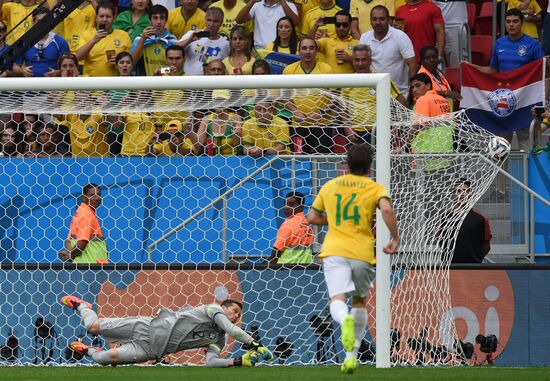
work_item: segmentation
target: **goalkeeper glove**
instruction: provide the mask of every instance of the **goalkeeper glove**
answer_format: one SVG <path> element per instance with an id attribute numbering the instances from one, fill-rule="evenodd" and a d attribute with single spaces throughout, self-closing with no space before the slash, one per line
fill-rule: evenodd
<path id="1" fill-rule="evenodd" d="M 270 361 L 269 362 L 273 361 L 274 357 L 272 353 L 267 347 L 263 346 L 260 342 L 254 341 L 252 341 L 249 345 L 258 353 L 262 356 L 261 358 L 266 361 Z"/>
<path id="2" fill-rule="evenodd" d="M 240 367 L 241 366 L 245 366 L 249 367 L 253 366 L 257 363 L 258 359 L 257 353 L 255 351 L 251 350 L 247 352 L 242 356 L 242 357 L 234 359 L 234 366 Z"/>

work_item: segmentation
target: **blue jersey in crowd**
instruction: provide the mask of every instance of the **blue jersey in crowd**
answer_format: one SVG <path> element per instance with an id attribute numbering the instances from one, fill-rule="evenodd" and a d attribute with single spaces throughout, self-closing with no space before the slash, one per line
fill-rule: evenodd
<path id="1" fill-rule="evenodd" d="M 47 39 L 43 44 L 39 43 L 35 44 L 16 60 L 16 64 L 21 65 L 24 63 L 27 67 L 32 66 L 34 77 L 44 77 L 44 74 L 50 70 L 48 69 L 58 69 L 58 59 L 64 54 L 69 52 L 69 47 L 67 42 L 62 37 L 50 32 Z"/>
<path id="2" fill-rule="evenodd" d="M 3 44 L 5 45 L 1 48 L 0 49 L 0 56 L 2 56 L 10 47 L 11 46 L 7 44 Z M 11 66 L 6 69 L 10 70 L 12 69 L 12 65 L 9 65 Z"/>
<path id="3" fill-rule="evenodd" d="M 505 36 L 496 40 L 495 45 L 490 63 L 490 66 L 500 72 L 516 69 L 524 65 L 543 57 L 544 53 L 540 45 L 539 41 L 523 33 L 522 37 L 515 41 L 510 40 L 508 35 Z"/>

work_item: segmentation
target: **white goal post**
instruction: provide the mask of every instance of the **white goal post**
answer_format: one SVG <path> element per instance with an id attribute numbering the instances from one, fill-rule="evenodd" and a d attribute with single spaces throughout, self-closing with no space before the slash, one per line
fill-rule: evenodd
<path id="1" fill-rule="evenodd" d="M 249 118 L 254 106 L 264 101 L 281 103 L 292 98 L 335 98 L 334 109 L 320 111 L 319 119 L 334 117 L 322 127 L 337 129 L 343 126 L 343 113 L 366 106 L 366 114 L 375 110 L 362 99 L 348 99 L 335 89 L 367 88 L 370 101 L 376 100 L 375 180 L 388 190 L 397 213 L 402 249 L 394 257 L 383 253 L 382 247 L 390 241 L 390 234 L 384 223 L 376 223 L 376 287 L 368 297 L 376 295 L 376 302 L 369 301 L 369 328 L 373 327 L 373 310 L 376 306 L 376 330 L 368 329 L 376 344 L 376 366 L 382 368 L 397 365 L 459 364 L 462 360 L 449 298 L 449 266 L 459 224 L 496 176 L 495 163 L 489 160 L 480 160 L 492 135 L 473 124 L 460 112 L 440 118 L 420 118 L 391 98 L 389 74 L 233 76 L 26 78 L 8 78 L 0 80 L 0 115 L 22 113 L 33 114 L 89 116 L 94 113 L 113 114 L 140 113 L 143 121 L 159 112 L 171 123 L 175 112 L 191 113 L 219 108 L 241 112 Z M 56 166 L 73 176 L 63 159 L 38 157 L 17 161 L 21 168 L 4 164 L 5 171 L 16 169 L 14 184 L 1 185 L 15 195 L 6 205 L 10 215 L 2 222 L 9 228 L 9 218 L 26 223 L 14 210 L 23 205 L 27 217 L 33 208 L 57 206 L 56 228 L 68 230 L 67 220 L 74 211 L 58 200 L 75 195 L 76 188 L 103 176 L 117 186 L 114 176 L 123 176 L 122 182 L 134 188 L 126 201 L 112 205 L 105 218 L 113 227 L 119 245 L 132 254 L 132 274 L 127 274 L 113 262 L 113 273 L 99 271 L 87 276 L 90 284 L 77 285 L 74 291 L 98 298 L 97 304 L 107 316 L 151 312 L 139 306 L 152 292 L 160 300 L 156 286 L 160 284 L 164 292 L 179 283 L 173 279 L 181 274 L 159 274 L 145 262 L 151 260 L 163 270 L 174 263 L 187 271 L 186 264 L 201 265 L 184 280 L 200 289 L 214 279 L 216 287 L 208 301 L 221 300 L 233 291 L 243 298 L 246 289 L 256 293 L 250 324 L 267 316 L 270 343 L 290 335 L 289 330 L 301 330 L 294 342 L 310 351 L 293 358 L 286 363 L 331 363 L 310 348 L 328 344 L 327 336 L 306 319 L 312 312 L 320 316 L 329 300 L 320 300 L 326 289 L 318 271 L 298 266 L 289 271 L 304 271 L 304 277 L 269 268 L 253 269 L 252 274 L 236 274 L 247 267 L 232 268 L 217 256 L 221 252 L 246 253 L 256 249 L 263 257 L 271 247 L 283 191 L 296 190 L 294 179 L 290 180 L 298 161 L 317 160 L 315 155 L 291 155 L 287 154 L 257 158 L 231 157 L 226 164 L 213 155 L 198 157 L 76 157 L 71 159 L 84 178 L 57 177 Z M 66 292 L 58 278 L 78 281 L 78 275 L 66 270 L 65 264 L 46 262 L 45 258 L 56 260 L 57 243 L 30 230 L 43 228 L 44 214 L 40 209 L 23 231 L 33 237 L 13 239 L 16 254 L 2 265 L 0 280 L 15 278 L 10 295 L 15 295 L 17 307 L 10 316 L 32 316 L 24 302 L 18 299 L 28 277 L 26 263 L 38 264 L 37 271 L 56 269 L 39 282 L 52 284 L 43 300 L 35 301 L 36 306 L 61 319 L 59 324 L 66 335 L 76 333 L 75 320 L 69 320 L 51 302 L 56 293 Z M 341 155 L 330 153 L 317 155 L 326 167 L 315 164 L 299 166 L 308 175 L 300 179 L 302 186 L 313 194 L 325 181 L 343 172 Z M 411 125 L 435 131 L 441 130 L 456 146 L 446 151 L 415 153 L 401 149 L 410 141 Z M 224 198 L 221 213 L 201 217 L 194 226 L 171 235 L 178 223 L 184 222 L 205 208 L 217 209 L 216 197 L 231 195 L 231 200 Z M 450 214 L 446 214 L 453 201 L 456 181 L 464 177 L 472 183 L 472 194 Z M 288 283 L 296 289 L 280 301 L 273 290 L 267 290 L 271 300 L 262 300 L 264 288 L 257 289 L 257 278 L 275 281 L 285 291 Z M 29 197 L 19 195 L 17 188 L 27 174 L 46 179 L 47 189 L 23 189 Z M 150 196 L 156 173 L 152 171 L 162 171 L 166 194 L 156 199 Z M 178 176 L 190 178 L 195 182 L 180 194 L 178 184 L 170 184 L 171 179 Z M 255 209 L 236 202 L 245 193 L 247 202 L 259 204 Z M 127 299 L 123 299 L 113 284 L 127 286 Z M 316 124 L 294 125 L 314 135 Z M 230 203 L 242 214 L 225 215 Z M 134 220 L 148 220 L 137 234 Z M 28 253 L 40 253 L 46 248 L 50 256 L 32 257 Z M 8 325 L 10 319 L 0 317 L 0 331 Z M 219 99 L 213 98 L 216 89 L 228 93 Z M 228 226 L 239 226 L 231 234 L 227 239 Z M 272 171 L 270 178 L 263 179 L 265 168 Z M 209 265 L 209 258 L 216 258 L 218 267 Z M 447 231 L 442 231 L 440 223 L 444 217 Z M 190 205 L 183 205 L 186 196 L 192 198 Z M 339 340 L 339 330 L 330 328 L 334 335 Z M 20 275 L 10 275 L 9 270 L 22 271 Z M 113 188 L 111 199 L 121 194 Z M 187 250 L 193 253 L 186 257 L 179 254 Z M 442 178 L 432 175 L 438 171 L 444 172 Z M 133 310 L 125 309 L 125 302 L 131 303 Z M 438 247 L 438 240 L 446 241 L 444 247 Z M 208 275 L 195 275 L 206 268 Z M 171 239 L 157 245 L 168 234 Z M 20 251 L 25 251 L 26 258 L 21 260 Z M 60 232 L 55 232 L 55 241 L 59 241 Z M 147 251 L 154 242 L 155 252 Z M 377 222 L 384 221 L 377 211 Z M 173 299 L 171 307 L 182 300 Z M 334 343 L 328 351 L 336 352 Z M 52 193 L 59 197 L 51 202 Z M 140 296 L 130 295 L 137 289 Z M 124 252 L 118 258 L 130 257 Z M 315 283 L 310 291 L 308 282 Z"/>

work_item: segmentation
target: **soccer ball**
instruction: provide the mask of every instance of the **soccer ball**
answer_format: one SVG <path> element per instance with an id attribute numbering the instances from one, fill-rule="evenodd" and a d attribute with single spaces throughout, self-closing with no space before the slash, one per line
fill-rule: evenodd
<path id="1" fill-rule="evenodd" d="M 492 160 L 497 161 L 501 161 L 505 160 L 508 156 L 510 152 L 511 148 L 510 143 L 505 139 L 501 137 L 492 137 L 489 142 L 487 149 L 487 153 Z"/>

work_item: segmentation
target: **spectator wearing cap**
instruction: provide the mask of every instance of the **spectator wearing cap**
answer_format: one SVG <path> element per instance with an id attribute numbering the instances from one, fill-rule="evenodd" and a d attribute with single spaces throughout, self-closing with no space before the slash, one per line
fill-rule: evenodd
<path id="1" fill-rule="evenodd" d="M 153 136 L 149 144 L 149 154 L 155 156 L 174 156 L 178 155 L 185 156 L 196 154 L 198 152 L 194 142 L 195 142 L 196 138 L 192 133 L 184 131 L 182 122 L 178 120 L 171 120 L 166 125 L 165 131 Z"/>
<path id="2" fill-rule="evenodd" d="M 35 44 L 18 57 L 13 67 L 13 71 L 15 75 L 29 77 L 53 77 L 59 75 L 58 66 L 58 61 L 62 55 L 69 52 L 69 47 L 67 42 L 62 37 L 52 32 L 50 32 L 43 37 Z M 35 8 L 33 15 L 33 24 L 36 25 L 40 20 L 46 16 L 48 9 L 44 7 Z"/>
<path id="3" fill-rule="evenodd" d="M 96 19 L 97 29 L 89 29 L 83 32 L 79 42 L 79 46 L 76 52 L 77 59 L 84 65 L 84 75 L 91 76 L 117 76 L 118 74 L 115 64 L 117 54 L 124 51 L 129 51 L 132 42 L 127 32 L 117 29 L 113 29 L 113 23 L 115 15 L 115 8 L 113 4 L 108 1 L 103 1 L 98 6 L 96 10 Z"/>
<path id="4" fill-rule="evenodd" d="M 197 136 L 197 149 L 206 151 L 204 152 L 210 156 L 219 155 L 229 156 L 237 154 L 241 142 L 242 130 L 242 120 L 240 116 L 224 105 L 224 102 L 230 98 L 230 94 L 228 90 L 215 90 L 211 93 L 214 104 L 213 110 L 205 115 L 202 119 L 198 127 Z"/>
<path id="5" fill-rule="evenodd" d="M 222 60 L 230 54 L 230 44 L 226 37 L 219 34 L 220 27 L 223 21 L 224 15 L 222 10 L 218 8 L 208 8 L 205 14 L 206 20 L 206 26 L 205 30 L 200 30 L 190 31 L 183 36 L 177 44 L 181 46 L 185 49 L 186 62 L 185 60 L 184 71 L 189 75 L 204 75 L 203 66 L 214 59 L 218 59 Z M 202 32 L 208 33 L 208 36 L 200 37 Z"/>
<path id="6" fill-rule="evenodd" d="M 257 103 L 254 107 L 254 116 L 244 122 L 242 129 L 242 141 L 244 152 L 248 156 L 259 157 L 264 155 L 289 154 L 290 137 L 289 132 L 288 123 L 284 120 L 276 116 L 276 110 L 272 102 L 267 101 Z"/>
<path id="7" fill-rule="evenodd" d="M 137 63 L 138 74 L 144 74 L 150 76 L 154 75 L 159 68 L 166 67 L 166 49 L 172 45 L 176 44 L 177 40 L 175 36 L 170 33 L 165 27 L 166 22 L 168 15 L 168 10 L 161 5 L 153 5 L 149 12 L 149 17 L 151 22 L 151 26 L 146 27 L 143 31 L 141 35 L 135 38 L 130 49 L 134 63 Z"/>

